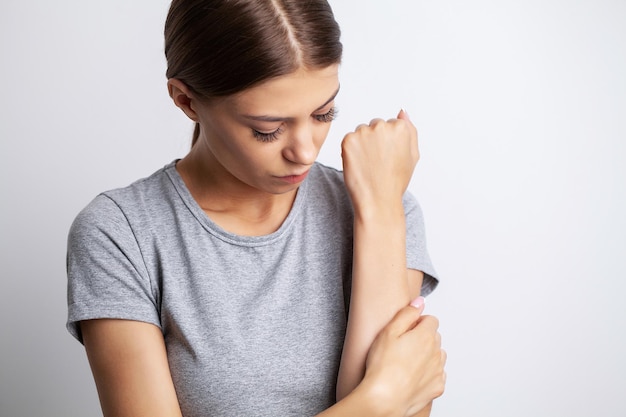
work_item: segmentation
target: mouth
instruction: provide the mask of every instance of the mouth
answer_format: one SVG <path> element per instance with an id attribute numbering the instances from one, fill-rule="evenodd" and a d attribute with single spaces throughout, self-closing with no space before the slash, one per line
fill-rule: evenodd
<path id="1" fill-rule="evenodd" d="M 292 184 L 296 184 L 301 182 L 304 181 L 307 176 L 309 172 L 307 169 L 307 171 L 301 174 L 297 174 L 279 177 L 276 177 L 279 179 L 288 183 Z"/>

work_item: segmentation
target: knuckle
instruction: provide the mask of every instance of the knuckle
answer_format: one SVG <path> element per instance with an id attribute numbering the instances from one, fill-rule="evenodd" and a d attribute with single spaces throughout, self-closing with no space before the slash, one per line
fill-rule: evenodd
<path id="1" fill-rule="evenodd" d="M 364 129 L 369 128 L 369 126 L 365 124 L 360 124 L 356 127 L 355 132 L 355 133 L 359 133 L 363 131 Z"/>
<path id="2" fill-rule="evenodd" d="M 443 394 L 445 390 L 445 382 L 441 381 L 435 388 L 435 393 L 434 391 L 435 398 L 441 397 Z"/>
<path id="3" fill-rule="evenodd" d="M 423 321 L 427 323 L 428 323 L 429 326 L 432 326 L 435 330 L 439 328 L 439 320 L 434 316 L 429 315 L 427 316 L 423 316 Z"/>
<path id="4" fill-rule="evenodd" d="M 383 131 L 386 127 L 386 123 L 384 120 L 380 119 L 373 119 L 370 124 L 370 126 L 375 130 L 373 131 L 379 132 Z"/>
<path id="5" fill-rule="evenodd" d="M 413 125 L 406 120 L 399 119 L 398 122 L 398 127 L 402 129 L 403 131 L 408 133 L 412 135 L 412 136 L 415 135 L 416 131 Z"/>
<path id="6" fill-rule="evenodd" d="M 341 144 L 343 148 L 347 147 L 352 146 L 353 143 L 358 140 L 359 134 L 359 129 L 357 128 L 356 132 L 351 132 L 345 135 L 343 139 Z"/>

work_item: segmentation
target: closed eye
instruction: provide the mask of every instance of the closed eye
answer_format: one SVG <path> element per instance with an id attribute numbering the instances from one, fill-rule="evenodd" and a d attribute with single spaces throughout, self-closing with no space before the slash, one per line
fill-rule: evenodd
<path id="1" fill-rule="evenodd" d="M 280 127 L 272 132 L 262 132 L 255 129 L 252 129 L 253 136 L 259 141 L 264 143 L 276 141 L 278 137 L 284 130 Z M 318 121 L 324 123 L 329 123 L 336 119 L 338 112 L 337 107 L 332 107 L 327 113 L 321 114 L 314 114 L 313 117 Z"/>
<path id="2" fill-rule="evenodd" d="M 327 113 L 318 115 L 313 115 L 314 118 L 318 121 L 326 123 L 333 122 L 331 121 L 335 120 L 338 114 L 338 110 L 336 107 L 332 107 Z"/>
<path id="3" fill-rule="evenodd" d="M 272 132 L 267 133 L 258 131 L 259 130 L 252 129 L 253 136 L 259 141 L 262 142 L 272 142 L 278 139 L 278 135 L 283 131 L 279 126 L 279 128 Z"/>

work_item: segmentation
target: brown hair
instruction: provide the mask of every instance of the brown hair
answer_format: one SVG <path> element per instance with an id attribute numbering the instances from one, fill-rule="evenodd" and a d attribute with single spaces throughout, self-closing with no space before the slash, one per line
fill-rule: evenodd
<path id="1" fill-rule="evenodd" d="M 342 49 L 339 27 L 334 18 L 331 8 L 326 0 L 173 0 L 165 24 L 165 53 L 168 66 L 166 77 L 180 79 L 197 95 L 207 98 L 231 95 L 274 77 L 290 74 L 302 66 L 311 69 L 323 68 L 341 61 Z M 196 124 L 192 145 L 197 141 L 200 126 Z"/>

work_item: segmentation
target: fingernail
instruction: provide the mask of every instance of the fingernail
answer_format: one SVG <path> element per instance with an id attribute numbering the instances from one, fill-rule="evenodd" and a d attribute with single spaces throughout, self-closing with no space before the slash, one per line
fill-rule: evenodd
<path id="1" fill-rule="evenodd" d="M 411 120 L 410 116 L 406 109 L 403 108 L 402 110 L 409 121 Z"/>
<path id="2" fill-rule="evenodd" d="M 421 308 L 425 303 L 425 301 L 424 297 L 420 296 L 419 296 L 410 303 L 410 305 L 416 308 Z"/>

